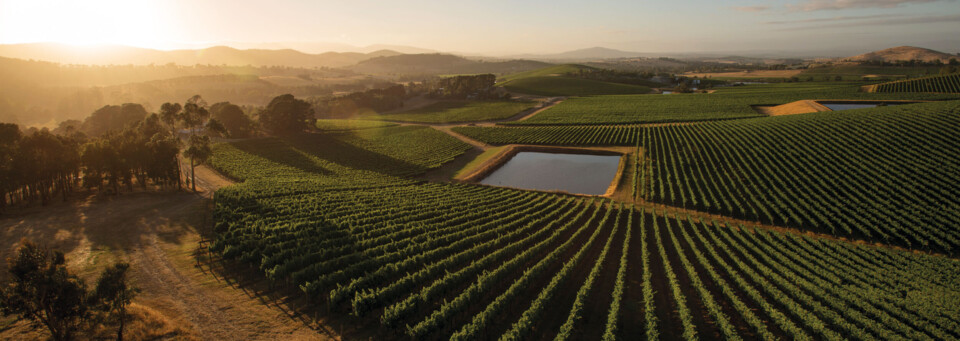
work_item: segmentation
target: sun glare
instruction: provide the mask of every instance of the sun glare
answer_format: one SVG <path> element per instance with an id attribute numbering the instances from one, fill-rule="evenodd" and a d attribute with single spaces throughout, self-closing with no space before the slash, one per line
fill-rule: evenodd
<path id="1" fill-rule="evenodd" d="M 157 48 L 163 48 L 165 28 L 161 25 L 164 9 L 162 5 L 154 1 L 96 0 L 90 1 L 26 1 L 3 2 L 2 6 L 0 38 L 7 42 L 54 42 L 80 46 L 116 44 Z"/>

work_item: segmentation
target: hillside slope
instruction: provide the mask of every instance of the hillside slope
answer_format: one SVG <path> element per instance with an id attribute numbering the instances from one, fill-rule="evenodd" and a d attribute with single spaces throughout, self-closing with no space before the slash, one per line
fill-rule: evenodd
<path id="1" fill-rule="evenodd" d="M 843 60 L 856 61 L 880 61 L 889 62 L 919 60 L 925 62 L 933 62 L 939 60 L 945 63 L 952 58 L 960 59 L 960 57 L 953 55 L 929 49 L 909 46 L 901 46 L 872 52 L 845 58 Z"/>
<path id="2" fill-rule="evenodd" d="M 863 88 L 869 92 L 881 92 L 885 93 L 902 92 L 922 92 L 945 93 L 960 93 L 960 74 L 950 74 L 948 75 L 942 75 L 883 83 L 866 86 Z"/>
<path id="3" fill-rule="evenodd" d="M 92 49 L 59 44 L 43 43 L 23 44 L 0 45 L 0 56 L 23 59 L 30 59 L 70 64 L 97 65 L 147 65 L 151 64 L 164 65 L 170 63 L 182 65 L 237 65 L 302 67 L 306 68 L 329 67 L 341 67 L 355 64 L 363 60 L 378 57 L 399 55 L 398 51 L 380 50 L 367 53 L 345 52 L 330 52 L 319 54 L 309 54 L 290 49 L 271 50 L 267 49 L 253 49 L 243 50 L 222 46 L 191 50 L 178 50 L 166 51 L 123 46 L 105 46 Z"/>
<path id="4" fill-rule="evenodd" d="M 476 61 L 453 55 L 445 54 L 409 54 L 405 55 L 386 56 L 368 59 L 346 68 L 353 71 L 368 74 L 403 74 L 407 75 L 440 74 L 469 74 L 486 73 L 501 74 L 521 72 L 545 67 L 551 65 L 547 63 L 527 60 L 515 60 L 488 62 L 482 61 Z"/>
<path id="5" fill-rule="evenodd" d="M 650 93 L 652 89 L 648 87 L 630 84 L 624 84 L 577 77 L 579 73 L 600 70 L 593 67 L 576 64 L 563 64 L 509 75 L 502 77 L 497 85 L 503 87 L 508 91 L 526 94 L 545 96 L 582 96 L 620 94 L 637 94 Z"/>

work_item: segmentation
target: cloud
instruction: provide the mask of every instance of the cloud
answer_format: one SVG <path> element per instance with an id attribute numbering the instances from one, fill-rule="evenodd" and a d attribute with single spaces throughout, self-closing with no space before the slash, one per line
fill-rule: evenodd
<path id="1" fill-rule="evenodd" d="M 796 5 L 786 5 L 790 10 L 799 11 L 837 10 L 859 8 L 894 8 L 906 4 L 929 3 L 944 0 L 808 0 Z"/>
<path id="2" fill-rule="evenodd" d="M 879 15 L 857 16 L 844 16 L 825 18 L 818 18 L 797 20 L 777 21 L 773 21 L 763 22 L 763 24 L 774 25 L 808 23 L 831 22 L 851 21 L 872 19 L 889 18 L 897 18 L 902 17 L 901 15 L 885 14 Z"/>
<path id="3" fill-rule="evenodd" d="M 867 20 L 857 20 L 853 22 L 840 22 L 832 24 L 820 24 L 813 26 L 808 26 L 780 29 L 777 31 L 791 31 L 816 29 L 837 28 L 871 26 L 884 26 L 897 25 L 920 24 L 947 22 L 960 22 L 960 15 L 946 15 L 942 16 L 932 16 L 904 17 L 883 19 Z"/>
<path id="4" fill-rule="evenodd" d="M 769 10 L 771 8 L 768 6 L 762 5 L 759 5 L 755 6 L 742 6 L 732 7 L 733 10 L 743 12 L 761 12 Z"/>

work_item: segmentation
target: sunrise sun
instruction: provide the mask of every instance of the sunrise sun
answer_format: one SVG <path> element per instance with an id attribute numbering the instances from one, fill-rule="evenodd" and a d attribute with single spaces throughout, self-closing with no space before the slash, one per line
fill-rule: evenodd
<path id="1" fill-rule="evenodd" d="M 164 33 L 170 29 L 163 26 L 162 21 L 164 7 L 154 1 L 94 0 L 90 1 L 13 1 L 0 4 L 0 18 L 4 39 L 27 42 L 40 41 L 77 45 L 94 45 L 117 44 L 147 47 L 160 47 L 165 40 Z"/>

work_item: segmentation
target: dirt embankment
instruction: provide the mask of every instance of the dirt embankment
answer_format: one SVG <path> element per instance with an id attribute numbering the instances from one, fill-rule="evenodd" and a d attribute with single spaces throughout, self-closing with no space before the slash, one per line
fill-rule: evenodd
<path id="1" fill-rule="evenodd" d="M 199 266 L 195 256 L 202 232 L 210 226 L 210 198 L 216 189 L 232 183 L 210 169 L 202 166 L 197 168 L 198 193 L 180 192 L 137 192 L 111 196 L 92 194 L 77 195 L 68 202 L 10 212 L 0 217 L 0 256 L 6 257 L 12 254 L 23 237 L 67 253 L 68 265 L 91 285 L 102 268 L 116 261 L 131 263 L 131 282 L 143 291 L 134 301 L 133 315 L 135 320 L 128 325 L 127 335 L 138 335 L 143 338 L 225 340 L 322 339 L 336 338 L 331 334 L 323 334 L 292 318 L 281 308 L 264 304 L 256 293 L 236 288 L 234 283 L 212 274 L 209 267 Z M 16 322 L 9 318 L 0 324 L 0 339 L 33 339 L 46 337 L 46 330 L 34 328 L 24 321 Z M 9 278 L 5 271 L 0 274 L 0 279 Z"/>
<path id="2" fill-rule="evenodd" d="M 774 116 L 789 115 L 809 113 L 825 111 L 830 111 L 830 109 L 812 100 L 801 100 L 781 105 L 771 106 L 765 106 L 761 105 L 753 106 L 759 113 L 769 116 Z"/>

